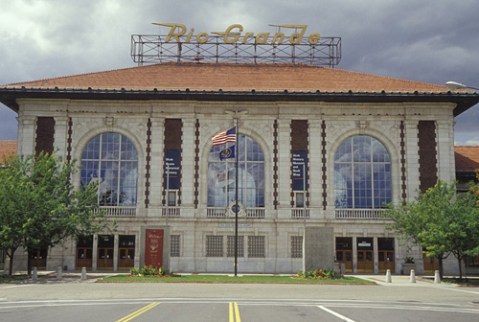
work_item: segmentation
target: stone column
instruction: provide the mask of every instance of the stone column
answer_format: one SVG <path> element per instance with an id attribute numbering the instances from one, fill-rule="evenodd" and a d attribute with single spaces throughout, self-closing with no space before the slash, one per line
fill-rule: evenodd
<path id="1" fill-rule="evenodd" d="M 357 273 L 357 238 L 358 237 L 354 236 L 352 238 L 352 252 L 353 260 L 352 264 L 353 266 L 353 273 Z"/>
<path id="2" fill-rule="evenodd" d="M 195 153 L 195 118 L 186 118 L 182 119 L 183 123 L 182 152 L 182 161 L 181 170 L 182 174 L 181 191 L 181 203 L 182 207 L 193 208 L 194 196 L 194 187 Z M 192 217 L 193 213 L 192 212 L 188 212 Z"/>
<path id="3" fill-rule="evenodd" d="M 409 120 L 405 122 L 405 137 L 406 169 L 406 175 L 407 197 L 408 201 L 413 200 L 417 196 L 420 185 L 419 176 L 419 158 L 418 135 L 418 120 Z"/>
<path id="4" fill-rule="evenodd" d="M 19 132 L 19 139 L 17 139 L 17 150 L 18 154 L 23 155 L 32 155 L 34 152 L 36 135 L 35 131 L 36 127 L 36 118 L 32 116 L 19 116 Z"/>
<path id="5" fill-rule="evenodd" d="M 54 150 L 58 156 L 62 157 L 65 161 L 66 157 L 66 149 L 68 130 L 67 125 L 68 127 L 68 121 L 67 117 L 62 116 L 58 116 L 54 118 L 55 122 L 54 141 Z"/>
<path id="6" fill-rule="evenodd" d="M 152 121 L 151 133 L 151 149 L 150 172 L 150 195 L 149 193 L 150 208 L 159 208 L 161 205 L 162 194 L 163 172 L 163 166 L 164 160 L 163 156 L 164 146 L 164 118 L 159 118 L 153 117 L 151 121 Z"/>
<path id="7" fill-rule="evenodd" d="M 96 233 L 93 237 L 92 256 L 92 271 L 97 271 L 98 249 L 98 236 Z"/>
<path id="8" fill-rule="evenodd" d="M 455 168 L 454 147 L 453 124 L 453 120 L 444 120 L 436 122 L 437 126 L 436 134 L 437 140 L 438 179 L 443 180 L 449 182 L 455 180 Z"/>
<path id="9" fill-rule="evenodd" d="M 322 139 L 321 135 L 322 131 L 322 120 L 309 120 L 309 171 L 308 176 L 310 185 L 309 188 L 310 198 L 311 218 L 319 219 L 322 209 L 323 196 L 322 195 L 323 190 L 322 187 L 323 167 L 322 148 Z"/>
<path id="10" fill-rule="evenodd" d="M 379 270 L 378 251 L 378 237 L 373 237 L 373 261 L 374 273 L 377 274 Z"/>
<path id="11" fill-rule="evenodd" d="M 119 249 L 119 236 L 118 234 L 114 234 L 114 240 L 113 265 L 113 269 L 115 272 L 118 271 L 118 267 Z"/>
<path id="12" fill-rule="evenodd" d="M 291 120 L 283 119 L 279 119 L 278 122 L 278 194 L 278 217 L 283 218 L 290 218 L 291 216 L 290 212 L 291 206 L 291 142 Z"/>

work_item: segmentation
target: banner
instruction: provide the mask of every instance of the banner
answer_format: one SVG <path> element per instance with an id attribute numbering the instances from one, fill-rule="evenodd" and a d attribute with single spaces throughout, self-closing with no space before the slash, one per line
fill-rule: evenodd
<path id="1" fill-rule="evenodd" d="M 308 183 L 308 179 L 307 175 L 308 171 L 307 165 L 308 163 L 307 151 L 292 151 L 291 157 L 292 167 L 292 185 L 293 191 L 303 191 L 307 190 Z"/>

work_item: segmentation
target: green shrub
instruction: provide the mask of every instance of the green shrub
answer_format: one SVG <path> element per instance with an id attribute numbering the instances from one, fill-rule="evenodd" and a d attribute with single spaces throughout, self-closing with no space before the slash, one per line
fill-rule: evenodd
<path id="1" fill-rule="evenodd" d="M 334 270 L 322 269 L 315 269 L 317 270 L 313 270 L 304 272 L 298 272 L 297 274 L 297 278 L 316 279 L 336 279 L 340 277 Z"/>
<path id="2" fill-rule="evenodd" d="M 143 267 L 138 269 L 136 268 L 131 268 L 130 271 L 130 275 L 133 276 L 162 276 L 166 274 L 165 270 L 161 267 L 151 266 L 147 265 Z"/>

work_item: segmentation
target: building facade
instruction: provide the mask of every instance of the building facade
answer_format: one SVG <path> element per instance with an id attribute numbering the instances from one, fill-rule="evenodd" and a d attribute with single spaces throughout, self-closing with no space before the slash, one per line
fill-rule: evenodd
<path id="1" fill-rule="evenodd" d="M 310 262 L 326 266 L 342 262 L 347 272 L 379 273 L 388 269 L 399 274 L 406 257 L 414 256 L 418 274 L 432 270 L 418 246 L 410 245 L 385 227 L 390 223 L 382 217 L 386 204 L 410 200 L 439 180 L 454 181 L 454 117 L 479 101 L 479 95 L 465 91 L 451 92 L 444 86 L 402 80 L 329 68 L 289 64 L 166 63 L 7 85 L 0 88 L 0 100 L 18 113 L 18 153 L 25 155 L 49 150 L 82 167 L 74 179 L 77 188 L 93 180 L 99 182 L 98 202 L 109 218 L 116 221 L 118 230 L 70 240 L 52 249 L 39 251 L 36 257 L 38 267 L 102 270 L 120 270 L 147 265 L 160 265 L 173 272 L 233 272 L 235 256 L 239 273 L 290 273 L 304 270 Z M 237 141 L 214 145 L 212 137 L 234 128 Z M 445 263 L 446 272 L 456 272 L 455 261 Z M 20 253 L 16 265 L 22 267 L 24 258 Z M 237 193 L 240 207 L 234 207 Z"/>

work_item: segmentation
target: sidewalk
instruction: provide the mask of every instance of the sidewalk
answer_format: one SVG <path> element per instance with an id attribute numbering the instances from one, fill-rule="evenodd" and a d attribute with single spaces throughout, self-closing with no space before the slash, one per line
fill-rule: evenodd
<path id="1" fill-rule="evenodd" d="M 416 283 L 411 282 L 411 279 L 409 275 L 391 275 L 391 282 L 387 282 L 386 274 L 381 275 L 352 275 L 352 276 L 372 281 L 379 285 L 386 286 L 406 286 L 423 285 L 421 286 L 427 285 L 432 286 L 432 285 L 448 287 L 455 287 L 456 284 L 449 283 L 434 283 L 434 276 L 416 276 Z"/>

